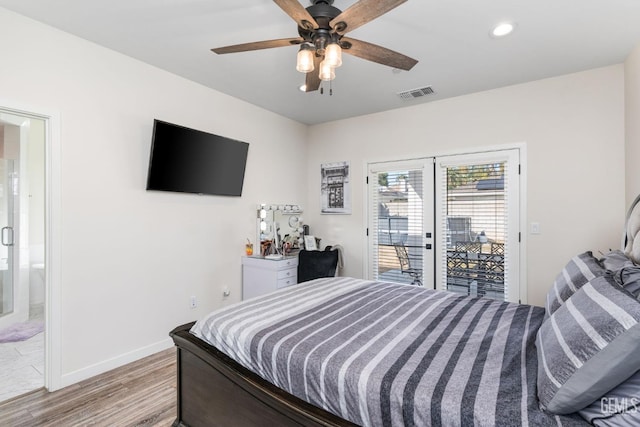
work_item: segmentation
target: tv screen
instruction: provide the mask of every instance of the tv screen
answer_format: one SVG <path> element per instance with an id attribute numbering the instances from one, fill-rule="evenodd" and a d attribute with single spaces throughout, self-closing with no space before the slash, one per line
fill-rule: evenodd
<path id="1" fill-rule="evenodd" d="M 241 196 L 249 144 L 212 134 L 161 121 L 156 119 L 154 125 L 147 183 L 147 190 L 154 190 L 229 196 Z"/>

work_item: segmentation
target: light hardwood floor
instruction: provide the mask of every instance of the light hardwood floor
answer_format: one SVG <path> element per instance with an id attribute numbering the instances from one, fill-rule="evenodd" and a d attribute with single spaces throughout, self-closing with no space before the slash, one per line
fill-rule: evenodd
<path id="1" fill-rule="evenodd" d="M 103 426 L 107 427 L 124 426 L 170 426 L 176 417 L 176 350 L 172 348 L 111 371 L 51 393 L 43 389 L 0 403 L 0 426 L 23 427 L 46 426 L 68 427 L 77 426 Z"/>

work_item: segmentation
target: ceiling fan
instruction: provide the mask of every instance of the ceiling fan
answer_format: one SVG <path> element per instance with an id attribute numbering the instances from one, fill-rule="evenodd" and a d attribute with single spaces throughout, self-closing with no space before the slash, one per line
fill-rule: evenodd
<path id="1" fill-rule="evenodd" d="M 311 6 L 305 8 L 296 0 L 273 0 L 277 5 L 297 22 L 299 37 L 260 41 L 215 48 L 211 50 L 218 54 L 225 54 L 296 45 L 300 45 L 296 68 L 300 71 L 306 73 L 306 83 L 303 89 L 307 92 L 318 90 L 322 81 L 331 81 L 335 76 L 334 69 L 342 64 L 341 53 L 344 52 L 360 58 L 403 70 L 410 70 L 418 61 L 402 54 L 377 45 L 344 36 L 347 32 L 351 31 L 388 12 L 407 0 L 360 0 L 343 12 L 332 5 L 335 0 L 311 0 Z"/>

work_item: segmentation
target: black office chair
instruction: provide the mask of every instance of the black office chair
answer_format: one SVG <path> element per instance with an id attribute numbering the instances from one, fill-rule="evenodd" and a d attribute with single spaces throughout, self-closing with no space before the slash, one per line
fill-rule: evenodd
<path id="1" fill-rule="evenodd" d="M 337 250 L 332 250 L 329 246 L 323 251 L 313 251 L 301 250 L 298 255 L 298 259 L 297 282 L 300 283 L 319 278 L 326 277 L 335 277 L 339 254 Z"/>

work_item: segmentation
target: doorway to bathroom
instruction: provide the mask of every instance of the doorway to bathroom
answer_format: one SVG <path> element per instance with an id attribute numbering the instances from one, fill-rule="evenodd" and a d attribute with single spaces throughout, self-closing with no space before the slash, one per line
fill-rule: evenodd
<path id="1" fill-rule="evenodd" d="M 0 108 L 0 359 L 4 368 L 0 374 L 0 402 L 45 386 L 45 308 L 46 304 L 45 255 L 45 177 L 46 119 L 28 116 Z"/>

